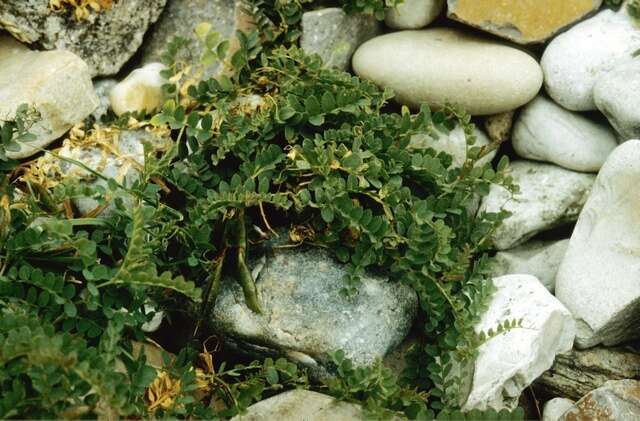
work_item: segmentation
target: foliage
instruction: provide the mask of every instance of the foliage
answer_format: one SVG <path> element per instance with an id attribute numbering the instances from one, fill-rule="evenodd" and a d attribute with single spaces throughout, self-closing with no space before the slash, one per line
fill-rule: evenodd
<path id="1" fill-rule="evenodd" d="M 10 160 L 7 156 L 7 152 L 17 152 L 20 148 L 20 143 L 33 141 L 36 136 L 29 132 L 34 122 L 38 117 L 38 113 L 26 104 L 19 106 L 14 117 L 12 119 L 5 121 L 0 120 L 0 162 Z"/>

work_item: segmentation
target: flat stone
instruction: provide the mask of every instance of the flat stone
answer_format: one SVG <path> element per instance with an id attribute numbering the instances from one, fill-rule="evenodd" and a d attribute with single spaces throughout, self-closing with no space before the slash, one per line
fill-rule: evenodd
<path id="1" fill-rule="evenodd" d="M 640 137 L 640 96 L 628 94 L 632 92 L 640 92 L 640 60 L 636 59 L 630 62 L 622 64 L 598 78 L 594 87 L 594 100 L 597 107 L 608 119 L 611 124 L 621 136 L 622 140 L 626 140 Z"/>
<path id="2" fill-rule="evenodd" d="M 502 0 L 448 0 L 448 17 L 522 44 L 543 42 L 562 29 L 581 19 L 601 6 L 602 0 L 521 0 L 513 2 L 506 2 Z"/>
<path id="3" fill-rule="evenodd" d="M 189 48 L 180 52 L 179 58 L 187 62 L 196 63 L 200 60 L 202 53 L 202 47 L 194 31 L 197 25 L 201 23 L 211 23 L 211 31 L 219 33 L 222 39 L 227 39 L 231 41 L 231 46 L 227 56 L 230 57 L 237 47 L 235 36 L 237 30 L 247 31 L 253 27 L 247 15 L 243 11 L 242 2 L 238 0 L 168 0 L 166 8 L 154 26 L 150 29 L 149 34 L 142 48 L 142 63 L 159 62 L 168 43 L 177 36 L 191 41 Z M 215 76 L 218 71 L 218 63 L 206 68 L 206 76 Z"/>
<path id="4" fill-rule="evenodd" d="M 596 110 L 593 94 L 594 85 L 597 79 L 626 61 L 631 61 L 633 52 L 640 49 L 640 32 L 622 8 L 618 13 L 605 9 L 595 16 L 580 23 L 553 39 L 546 48 L 541 60 L 541 65 L 544 72 L 544 80 L 547 93 L 559 104 L 568 109 L 576 111 Z"/>
<path id="5" fill-rule="evenodd" d="M 503 209 L 513 213 L 496 230 L 493 237 L 495 247 L 499 250 L 506 250 L 523 243 L 538 233 L 576 220 L 587 198 L 595 178 L 592 174 L 579 173 L 551 165 L 528 161 L 516 161 L 511 164 L 510 173 L 516 183 L 520 188 L 520 192 L 514 195 L 504 188 L 497 185 L 492 185 L 489 194 L 483 198 L 479 212 L 498 212 Z"/>
<path id="6" fill-rule="evenodd" d="M 518 155 L 524 158 L 554 163 L 565 168 L 577 171 L 592 172 L 597 172 L 608 156 L 618 144 L 614 131 L 605 123 L 596 122 L 580 114 L 566 110 L 552 101 L 542 96 L 538 96 L 523 109 L 515 123 L 513 132 L 512 141 L 514 149 Z"/>
<path id="7" fill-rule="evenodd" d="M 636 327 L 640 320 L 640 284 L 637 279 L 640 268 L 640 226 L 638 222 L 640 205 L 640 140 L 629 140 L 616 148 L 610 155 L 599 173 L 590 196 L 581 213 L 572 235 L 568 249 L 557 275 L 556 295 L 570 310 L 577 320 L 578 332 L 575 345 L 582 348 L 590 347 L 598 344 L 613 345 L 640 336 L 640 332 Z"/>
<path id="8" fill-rule="evenodd" d="M 456 103 L 472 115 L 491 115 L 512 110 L 530 101 L 538 92 L 542 83 L 542 72 L 536 60 L 526 53 L 514 48 L 458 30 L 449 28 L 435 28 L 416 31 L 410 30 L 381 35 L 366 42 L 355 53 L 353 59 L 353 69 L 358 76 L 372 81 L 381 87 L 394 89 L 397 102 L 416 108 L 425 103 L 434 108 L 440 108 L 447 103 Z"/>
<path id="9" fill-rule="evenodd" d="M 361 405 L 340 401 L 330 396 L 307 390 L 298 389 L 282 393 L 254 404 L 250 406 L 245 414 L 235 416 L 230 421 L 264 421 L 268 420 L 291 421 L 364 421 L 368 419 L 364 414 Z M 399 417 L 394 417 L 392 421 L 398 421 Z"/>
<path id="10" fill-rule="evenodd" d="M 570 408 L 574 405 L 575 401 L 569 399 L 563 398 L 554 398 L 545 403 L 543 413 L 542 421 L 558 421 L 563 414 Z"/>
<path id="11" fill-rule="evenodd" d="M 467 145 L 467 138 L 462 127 L 458 125 L 448 133 L 438 133 L 436 137 L 425 134 L 419 134 L 413 135 L 407 148 L 412 150 L 419 149 L 432 148 L 437 152 L 444 152 L 452 156 L 452 167 L 462 167 L 467 158 L 467 147 L 482 147 L 490 144 L 491 142 L 485 133 L 476 127 L 474 127 L 475 143 L 472 145 Z M 496 154 L 495 149 L 477 161 L 477 165 L 482 165 L 492 161 Z"/>
<path id="12" fill-rule="evenodd" d="M 266 262 L 253 265 L 258 295 L 261 302 L 263 313 L 258 315 L 247 308 L 241 288 L 237 282 L 229 280 L 224 281 L 213 311 L 212 322 L 217 331 L 225 335 L 228 343 L 235 343 L 239 352 L 277 356 L 285 356 L 310 368 L 313 374 L 320 377 L 327 374 L 325 363 L 330 365 L 328 355 L 340 349 L 358 366 L 368 366 L 377 358 L 381 358 L 402 342 L 410 327 L 417 310 L 417 296 L 411 288 L 402 284 L 388 282 L 385 278 L 367 273 L 362 275 L 358 293 L 352 297 L 346 297 L 340 292 L 345 286 L 343 278 L 346 274 L 345 268 L 331 258 L 328 253 L 320 249 L 276 251 L 274 256 L 266 256 Z"/>
<path id="13" fill-rule="evenodd" d="M 150 63 L 140 68 L 133 70 L 127 77 L 112 88 L 109 93 L 109 98 L 110 104 L 115 114 L 119 116 L 127 112 L 143 112 L 150 113 L 158 109 L 162 106 L 164 97 L 162 86 L 169 82 L 161 76 L 161 72 L 166 68 L 162 63 Z"/>
<path id="14" fill-rule="evenodd" d="M 33 141 L 20 145 L 19 151 L 8 151 L 7 156 L 13 159 L 20 159 L 28 157 L 39 152 L 39 148 L 45 147 L 61 136 L 75 124 L 80 122 L 90 114 L 98 105 L 98 99 L 94 91 L 88 68 L 85 62 L 73 53 L 66 51 L 39 52 L 30 50 L 9 36 L 0 36 L 0 99 L 0 115 L 4 120 L 14 117 L 18 107 L 23 104 L 33 106 L 40 114 L 40 118 L 29 131 L 37 137 Z"/>
<path id="15" fill-rule="evenodd" d="M 549 291 L 553 293 L 555 286 L 555 278 L 559 267 L 568 246 L 569 239 L 555 241 L 531 241 L 509 250 L 498 252 L 492 260 L 492 276 L 498 276 L 512 274 L 527 274 L 535 276 Z"/>
<path id="16" fill-rule="evenodd" d="M 58 49 L 71 51 L 86 61 L 92 76 L 116 74 L 138 49 L 142 43 L 143 37 L 149 26 L 157 20 L 164 7 L 167 0 L 130 0 L 113 2 L 112 7 L 98 12 L 91 11 L 85 19 L 77 20 L 71 11 L 62 13 L 55 12 L 50 8 L 48 0 L 1 0 L 0 5 L 0 26 L 6 30 L 19 40 L 46 50 Z"/>
<path id="17" fill-rule="evenodd" d="M 640 382 L 635 380 L 619 380 L 605 383 L 603 386 L 589 393 L 582 398 L 559 419 L 561 421 L 612 421 L 635 420 L 640 419 Z"/>
<path id="18" fill-rule="evenodd" d="M 577 400 L 592 390 L 600 387 L 610 380 L 635 379 L 640 379 L 640 355 L 637 349 L 602 347 L 601 346 L 585 350 L 573 350 L 566 354 L 558 355 L 552 367 L 540 376 L 535 385 L 536 394 L 541 393 L 553 396 L 562 396 Z"/>
<path id="19" fill-rule="evenodd" d="M 373 15 L 361 14 L 348 15 L 342 8 L 333 7 L 303 13 L 302 19 L 302 35 L 300 39 L 300 47 L 309 54 L 319 54 L 325 66 L 330 67 L 336 67 L 342 70 L 349 70 L 353 54 L 360 45 L 380 33 L 380 25 Z"/>
<path id="20" fill-rule="evenodd" d="M 465 412 L 474 409 L 484 410 L 488 408 L 499 410 L 504 408 L 513 409 L 517 406 L 521 392 L 545 371 L 551 367 L 556 355 L 571 350 L 575 333 L 575 325 L 570 313 L 533 275 L 507 275 L 492 279 L 497 289 L 486 311 L 475 328 L 476 332 L 485 332 L 508 320 L 521 320 L 522 327 L 512 328 L 485 341 L 478 349 L 471 390 L 462 408 Z"/>
<path id="21" fill-rule="evenodd" d="M 385 23 L 389 28 L 396 29 L 419 29 L 425 27 L 438 17 L 444 8 L 445 0 L 405 0 L 394 8 L 387 10 L 385 14 Z"/>
<path id="22" fill-rule="evenodd" d="M 514 118 L 515 111 L 510 111 L 502 113 L 487 116 L 484 121 L 484 127 L 490 139 L 495 142 L 502 143 L 507 141 L 511 138 L 511 134 Z"/>

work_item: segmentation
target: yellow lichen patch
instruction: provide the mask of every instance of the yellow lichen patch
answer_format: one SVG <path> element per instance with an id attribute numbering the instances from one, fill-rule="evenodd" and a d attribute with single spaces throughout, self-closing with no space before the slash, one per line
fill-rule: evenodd
<path id="1" fill-rule="evenodd" d="M 545 40 L 563 27 L 579 19 L 594 9 L 596 5 L 594 0 L 487 0 L 458 0 L 450 3 L 449 14 L 456 19 L 519 42 L 536 42 Z"/>
<path id="2" fill-rule="evenodd" d="M 98 12 L 111 8 L 115 1 L 116 0 L 49 0 L 49 7 L 56 12 L 63 12 L 69 9 L 73 8 L 73 14 L 77 20 L 81 20 L 87 18 L 92 10 Z"/>
<path id="3" fill-rule="evenodd" d="M 149 411 L 153 412 L 159 408 L 166 410 L 172 408 L 181 391 L 181 384 L 180 380 L 173 379 L 166 371 L 161 371 L 147 390 L 147 395 L 146 395 Z"/>

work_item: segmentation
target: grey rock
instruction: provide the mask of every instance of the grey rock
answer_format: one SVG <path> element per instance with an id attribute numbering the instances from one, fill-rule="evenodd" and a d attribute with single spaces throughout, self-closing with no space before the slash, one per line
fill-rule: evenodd
<path id="1" fill-rule="evenodd" d="M 302 19 L 302 33 L 300 44 L 303 50 L 310 54 L 319 54 L 325 66 L 330 67 L 336 67 L 342 70 L 350 69 L 351 58 L 355 51 L 361 44 L 377 35 L 380 31 L 380 26 L 377 20 L 372 15 L 360 14 L 348 15 L 342 8 L 326 8 L 304 13 Z"/>
<path id="2" fill-rule="evenodd" d="M 33 44 L 47 50 L 57 49 L 68 50 L 78 55 L 87 62 L 92 76 L 116 74 L 126 62 L 130 59 L 140 46 L 147 28 L 157 19 L 165 6 L 166 0 L 131 0 L 114 2 L 112 8 L 96 12 L 92 11 L 87 18 L 79 21 L 69 12 L 57 13 L 50 8 L 48 0 L 3 0 L 0 4 L 0 26 L 22 42 Z"/>
<path id="3" fill-rule="evenodd" d="M 597 108 L 601 111 L 624 140 L 640 138 L 640 96 L 632 93 L 640 92 L 640 59 L 636 59 L 630 62 L 621 65 L 601 76 L 596 82 L 594 88 L 594 98 Z"/>
<path id="4" fill-rule="evenodd" d="M 515 111 L 510 111 L 502 113 L 487 116 L 484 121 L 484 127 L 490 139 L 495 142 L 502 143 L 510 139 L 514 118 Z"/>
<path id="5" fill-rule="evenodd" d="M 86 63 L 73 53 L 66 51 L 51 51 L 43 52 L 31 51 L 8 35 L 0 35 L 0 119 L 12 119 L 20 105 L 27 104 L 35 109 L 41 115 L 29 131 L 37 137 L 33 140 L 19 145 L 19 149 L 7 153 L 8 157 L 14 159 L 26 158 L 39 152 L 39 148 L 45 147 L 68 131 L 74 125 L 81 122 L 98 106 L 98 99 L 94 91 Z"/>
<path id="6" fill-rule="evenodd" d="M 298 389 L 282 393 L 254 404 L 248 408 L 246 413 L 234 417 L 230 421 L 265 421 L 269 420 L 288 421 L 361 421 L 367 420 L 360 405 L 341 401 L 329 396 L 316 392 Z M 395 417 L 390 421 L 399 421 L 400 417 Z"/>
<path id="7" fill-rule="evenodd" d="M 514 195 L 501 186 L 492 185 L 489 194 L 483 198 L 479 212 L 497 212 L 501 210 L 506 210 L 512 213 L 496 230 L 493 237 L 494 244 L 498 250 L 504 250 L 512 248 L 526 241 L 538 233 L 576 220 L 587 198 L 596 175 L 575 172 L 552 165 L 528 161 L 516 161 L 511 164 L 510 173 L 516 183 L 520 188 L 520 192 Z"/>
<path id="8" fill-rule="evenodd" d="M 565 239 L 557 241 L 531 241 L 509 250 L 498 252 L 492 260 L 492 276 L 498 276 L 512 274 L 528 274 L 537 277 L 547 290 L 553 292 L 555 288 L 555 278 L 559 267 L 568 246 L 569 240 Z"/>
<path id="9" fill-rule="evenodd" d="M 618 144 L 614 131 L 605 123 L 601 123 L 591 120 L 585 116 L 565 109 L 543 96 L 539 96 L 524 107 L 514 126 L 512 141 L 516 153 L 523 158 L 550 162 L 571 170 L 589 172 L 597 172 L 608 156 Z"/>
<path id="10" fill-rule="evenodd" d="M 542 421 L 556 421 L 570 408 L 574 405 L 575 401 L 570 400 L 565 398 L 554 398 L 545 403 L 543 413 Z"/>
<path id="11" fill-rule="evenodd" d="M 95 109 L 91 115 L 95 120 L 95 121 L 99 123 L 102 117 L 106 115 L 110 109 L 111 105 L 109 98 L 109 94 L 111 90 L 118 82 L 114 79 L 101 79 L 94 82 L 94 88 L 97 96 L 99 100 L 99 106 Z"/>
<path id="12" fill-rule="evenodd" d="M 618 421 L 635 420 L 640 419 L 640 382 L 635 380 L 618 380 L 616 381 L 610 381 L 601 387 L 592 391 L 583 397 L 571 408 L 564 413 L 559 420 L 562 421 L 586 421 L 590 420 L 599 421 Z"/>
<path id="13" fill-rule="evenodd" d="M 438 17 L 444 7 L 445 0 L 405 0 L 394 8 L 387 10 L 385 14 L 385 22 L 388 27 L 395 29 L 418 29 L 426 26 Z"/>
<path id="14" fill-rule="evenodd" d="M 563 396 L 575 400 L 579 399 L 592 390 L 602 386 L 609 380 L 640 379 L 640 355 L 637 349 L 596 347 L 588 350 L 573 350 L 569 353 L 557 356 L 553 366 L 538 379 L 535 384 L 536 390 L 552 396 Z"/>
<path id="15" fill-rule="evenodd" d="M 638 211 L 640 204 L 640 140 L 630 140 L 615 148 L 600 171 L 591 193 L 582 211 L 572 234 L 568 249 L 560 267 L 556 280 L 556 295 L 569 309 L 577 320 L 578 330 L 576 346 L 584 348 L 599 344 L 612 345 L 640 336 L 640 331 L 636 328 L 640 320 L 640 283 L 637 278 L 640 268 L 640 228 Z"/>
<path id="16" fill-rule="evenodd" d="M 328 362 L 328 354 L 341 349 L 358 366 L 370 365 L 377 357 L 381 358 L 402 342 L 410 327 L 417 310 L 417 296 L 411 288 L 402 284 L 390 283 L 383 277 L 366 273 L 361 276 L 362 283 L 356 296 L 346 297 L 340 292 L 344 287 L 345 269 L 321 249 L 277 251 L 273 256 L 268 256 L 256 279 L 256 286 L 264 314 L 256 314 L 247 308 L 242 291 L 237 282 L 226 280 L 223 284 L 212 315 L 213 326 L 227 337 L 228 342 L 236 342 L 239 352 L 285 356 L 311 368 L 313 374 L 320 377 L 327 374 L 324 364 Z"/>
<path id="17" fill-rule="evenodd" d="M 232 43 L 228 56 L 232 54 L 235 47 L 235 34 L 237 30 L 250 30 L 251 24 L 247 16 L 242 12 L 241 1 L 237 0 L 168 0 L 166 8 L 154 26 L 150 29 L 148 37 L 143 46 L 142 61 L 146 63 L 159 61 L 168 43 L 176 36 L 185 38 L 191 41 L 189 49 L 181 52 L 180 59 L 190 62 L 196 62 L 201 58 L 202 48 L 194 32 L 196 26 L 201 23 L 211 23 L 211 30 L 220 34 L 221 39 L 229 39 Z M 215 75 L 218 69 L 216 64 L 207 69 L 207 76 Z"/>

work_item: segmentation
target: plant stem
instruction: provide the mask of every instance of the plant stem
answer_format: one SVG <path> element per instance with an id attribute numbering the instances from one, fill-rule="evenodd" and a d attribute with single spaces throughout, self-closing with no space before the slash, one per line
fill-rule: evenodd
<path id="1" fill-rule="evenodd" d="M 243 290 L 247 307 L 253 311 L 260 314 L 262 313 L 254 280 L 246 264 L 246 246 L 247 242 L 246 235 L 246 230 L 244 214 L 244 208 L 238 212 L 236 232 L 237 234 L 236 240 L 237 248 L 237 270 L 240 284 Z"/>

